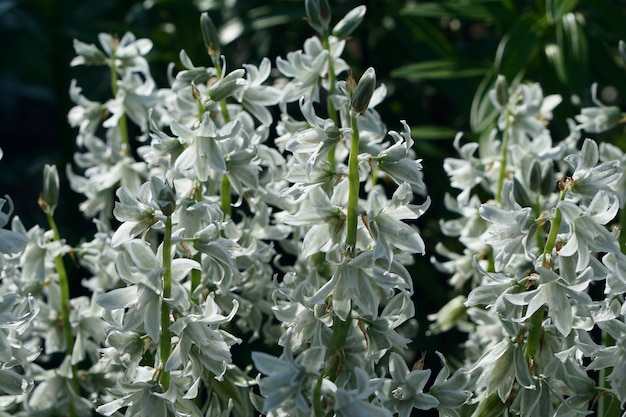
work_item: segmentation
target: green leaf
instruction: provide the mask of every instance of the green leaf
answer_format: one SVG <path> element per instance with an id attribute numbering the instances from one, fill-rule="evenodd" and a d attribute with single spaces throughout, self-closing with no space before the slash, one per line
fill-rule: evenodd
<path id="1" fill-rule="evenodd" d="M 511 80 L 521 78 L 533 64 L 543 44 L 542 38 L 547 27 L 544 21 L 538 18 L 534 15 L 530 14 L 521 17 L 503 37 L 498 46 L 494 65 L 497 72 L 505 76 L 511 86 L 515 84 Z"/>
<path id="2" fill-rule="evenodd" d="M 490 70 L 485 76 L 479 85 L 472 101 L 470 112 L 470 122 L 471 130 L 476 133 L 489 132 L 489 127 L 495 120 L 498 114 L 498 112 L 493 105 L 488 95 L 489 90 L 493 87 L 496 79 L 496 73 L 494 70 Z"/>
<path id="3" fill-rule="evenodd" d="M 565 68 L 571 69 L 566 72 L 568 85 L 573 88 L 582 88 L 587 79 L 588 63 L 588 51 L 587 40 L 582 27 L 583 21 L 578 16 L 573 13 L 568 13 L 561 19 L 557 25 L 557 42 L 563 54 L 563 64 Z"/>
<path id="4" fill-rule="evenodd" d="M 546 17 L 548 22 L 552 24 L 561 20 L 564 16 L 572 11 L 578 4 L 578 0 L 546 0 Z"/>
<path id="5" fill-rule="evenodd" d="M 544 51 L 547 59 L 553 68 L 558 78 L 562 83 L 567 84 L 567 68 L 564 61 L 562 49 L 558 45 L 554 44 L 546 44 Z"/>
<path id="6" fill-rule="evenodd" d="M 448 56 L 452 57 L 456 55 L 456 50 L 449 40 L 445 37 L 440 28 L 432 24 L 431 22 L 424 18 L 410 16 L 412 17 L 402 17 L 404 24 L 409 28 L 412 33 L 413 42 L 420 41 L 427 45 L 437 54 L 441 56 Z"/>
<path id="7" fill-rule="evenodd" d="M 488 71 L 484 68 L 469 66 L 453 59 L 443 59 L 439 60 L 433 60 L 416 63 L 401 67 L 391 72 L 392 77 L 401 78 L 412 80 L 437 79 L 450 79 L 470 77 L 481 77 Z"/>
<path id="8" fill-rule="evenodd" d="M 400 14 L 415 16 L 436 18 L 451 17 L 466 18 L 476 20 L 489 20 L 505 13 L 506 11 L 501 1 L 489 0 L 475 1 L 462 3 L 453 1 L 443 2 L 426 2 L 409 6 L 402 10 Z"/>
<path id="9" fill-rule="evenodd" d="M 451 128 L 441 126 L 429 125 L 422 125 L 422 126 L 411 127 L 411 136 L 416 139 L 429 140 L 433 140 L 448 139 L 452 138 L 456 135 L 457 131 Z"/>

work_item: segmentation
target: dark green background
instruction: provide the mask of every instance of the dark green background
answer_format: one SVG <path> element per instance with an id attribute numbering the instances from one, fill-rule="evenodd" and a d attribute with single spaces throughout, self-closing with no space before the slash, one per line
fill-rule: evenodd
<path id="1" fill-rule="evenodd" d="M 476 139 L 492 122 L 488 105 L 482 113 L 471 109 L 477 91 L 484 93 L 498 73 L 504 73 L 509 81 L 525 79 L 542 82 L 545 94 L 560 93 L 564 99 L 556 112 L 555 139 L 565 136 L 565 118 L 574 116 L 581 105 L 590 105 L 589 88 L 594 81 L 619 93 L 609 104 L 623 106 L 619 97 L 626 97 L 626 77 L 617 49 L 619 39 L 626 39 L 626 2 L 611 0 L 496 1 L 482 0 L 422 2 L 386 1 L 365 1 L 368 11 L 363 24 L 348 43 L 344 57 L 357 75 L 370 65 L 376 69 L 378 81 L 388 84 L 389 99 L 377 108 L 390 129 L 402 129 L 399 120 L 404 119 L 415 129 L 416 153 L 424 159 L 425 177 L 434 204 L 419 224 L 429 252 L 415 261 L 415 287 L 420 328 L 414 349 L 430 352 L 426 364 L 438 368 L 435 350 L 453 352 L 462 339 L 455 333 L 425 338 L 426 314 L 433 313 L 454 295 L 441 275 L 436 273 L 428 261 L 437 242 L 445 239 L 451 248 L 459 245 L 439 235 L 439 218 L 448 216 L 441 203 L 449 185 L 442 167 L 444 157 L 453 156 L 451 142 L 456 131 L 466 131 L 468 140 Z M 36 202 L 40 188 L 43 163 L 56 163 L 63 174 L 75 151 L 74 132 L 67 124 L 66 115 L 72 105 L 68 96 L 70 80 L 76 78 L 88 98 L 105 101 L 109 96 L 109 79 L 103 68 L 68 67 L 73 56 L 72 39 L 96 44 L 99 31 L 119 35 L 128 30 L 155 43 L 149 57 L 156 81 L 165 87 L 167 63 L 178 61 L 178 53 L 183 47 L 195 63 L 209 65 L 199 29 L 199 11 L 192 1 L 157 0 L 149 2 L 114 0 L 55 1 L 33 0 L 0 0 L 0 145 L 5 155 L 0 164 L 0 195 L 9 194 L 27 227 L 45 223 Z M 238 39 L 221 48 L 230 69 L 245 63 L 258 64 L 264 55 L 274 59 L 300 47 L 313 32 L 304 20 L 303 1 L 269 1 L 241 0 L 228 2 L 215 1 L 209 13 L 219 28 L 239 18 L 245 29 Z M 62 179 L 63 197 L 57 215 L 62 235 L 72 244 L 89 237 L 91 222 L 83 221 L 76 207 L 82 198 L 70 192 L 67 182 Z M 350 1 L 331 1 L 334 23 L 358 3 Z M 622 143 L 623 131 L 616 130 L 596 138 Z M 546 45 L 555 45 L 561 53 L 556 58 L 546 53 Z"/>

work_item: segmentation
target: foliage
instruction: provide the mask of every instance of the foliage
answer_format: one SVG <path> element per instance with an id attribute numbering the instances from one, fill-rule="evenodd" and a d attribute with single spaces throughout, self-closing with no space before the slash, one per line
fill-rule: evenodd
<path id="1" fill-rule="evenodd" d="M 343 52 L 358 39 L 371 11 L 362 6 L 344 10 L 323 0 L 305 0 L 304 13 L 314 36 L 303 39 L 302 48 L 280 51 L 274 61 L 266 57 L 271 47 L 252 33 L 293 19 L 292 4 L 264 10 L 268 17 L 242 22 L 244 2 L 219 10 L 213 2 L 201 2 L 200 26 L 181 28 L 203 47 L 192 52 L 182 50 L 167 68 L 146 58 L 156 45 L 146 37 L 100 32 L 95 43 L 74 40 L 71 67 L 101 69 L 96 81 L 110 90 L 110 97 L 99 101 L 77 81 L 71 81 L 69 123 L 76 130 L 74 159 L 64 170 L 72 189 L 83 197 L 78 209 L 95 227 L 75 245 L 64 239 L 55 221 L 68 194 L 55 165 L 45 165 L 39 205 L 48 225 L 27 227 L 15 211 L 10 196 L 0 199 L 0 365 L 0 415 L 311 416 L 411 416 L 430 411 L 441 416 L 531 416 L 620 415 L 626 402 L 624 299 L 626 285 L 624 245 L 624 152 L 617 146 L 582 136 L 620 134 L 623 112 L 591 85 L 588 102 L 568 119 L 557 113 L 586 95 L 587 57 L 599 55 L 603 34 L 592 28 L 598 18 L 585 2 L 425 2 L 401 8 L 398 18 L 441 57 L 399 68 L 392 74 L 411 82 L 465 80 L 476 92 L 470 121 L 475 141 L 456 134 L 452 156 L 413 140 L 426 133 L 443 139 L 460 126 L 412 128 L 403 120 L 389 131 L 383 122 L 388 91 L 374 67 L 353 65 Z M 431 317 L 431 335 L 455 328 L 467 337 L 458 356 L 437 352 L 436 377 L 426 360 L 412 354 L 413 318 L 424 294 L 415 290 L 438 271 L 450 277 L 453 298 Z M 453 19 L 480 21 L 500 33 L 495 62 L 476 59 L 468 66 L 449 41 L 434 30 L 432 17 L 456 27 Z M 441 161 L 450 185 L 433 175 L 434 189 L 457 189 L 443 201 L 455 218 L 445 220 L 431 203 L 428 165 L 418 157 L 420 151 Z M 431 248 L 433 228 L 429 225 L 421 235 L 417 226 L 429 215 L 447 238 Z M 68 266 L 70 261 L 84 270 L 80 290 Z M 618 13 L 618 6 L 599 1 L 600 15 Z M 522 81 L 544 67 L 538 84 Z M 430 264 L 416 256 L 434 250 Z M 152 4 L 154 10 L 173 6 L 168 1 Z M 245 35 L 262 51 L 256 57 Z M 557 91 L 544 94 L 545 86 L 556 83 Z M 614 45 L 624 60 L 626 47 Z"/>

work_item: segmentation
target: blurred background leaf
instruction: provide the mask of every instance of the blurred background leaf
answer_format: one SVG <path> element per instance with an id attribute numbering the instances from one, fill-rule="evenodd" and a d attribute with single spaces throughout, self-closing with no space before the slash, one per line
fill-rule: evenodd
<path id="1" fill-rule="evenodd" d="M 623 106 L 622 98 L 626 96 L 626 75 L 617 53 L 618 40 L 626 38 L 626 0 L 444 0 L 440 1 L 368 0 L 366 18 L 347 44 L 345 58 L 356 74 L 373 65 L 380 81 L 388 86 L 388 100 L 377 108 L 389 129 L 402 130 L 399 120 L 407 121 L 416 140 L 416 153 L 424 165 L 425 179 L 434 203 L 418 224 L 430 253 L 415 260 L 416 291 L 420 340 L 418 349 L 432 351 L 457 344 L 458 334 L 442 334 L 433 339 L 423 337 L 428 324 L 425 315 L 437 311 L 452 295 L 445 278 L 434 271 L 429 259 L 437 242 L 444 240 L 439 231 L 439 218 L 451 216 L 443 207 L 443 196 L 450 186 L 442 166 L 444 157 L 454 156 L 452 140 L 458 130 L 466 133 L 467 140 L 476 140 L 493 122 L 495 114 L 486 95 L 498 74 L 505 74 L 510 85 L 527 80 L 540 82 L 546 94 L 561 94 L 564 100 L 554 113 L 560 121 L 573 116 L 582 105 L 590 105 L 589 87 L 598 81 L 600 97 L 606 104 Z M 305 21 L 302 0 L 6 0 L 0 1 L 0 32 L 3 52 L 0 66 L 0 146 L 5 151 L 0 166 L 0 195 L 9 194 L 15 201 L 17 211 L 28 227 L 44 221 L 36 202 L 44 163 L 58 163 L 60 174 L 72 159 L 75 135 L 65 120 L 71 105 L 68 95 L 70 80 L 76 77 L 88 98 L 105 101 L 110 95 L 108 75 L 98 68 L 70 68 L 73 38 L 95 44 L 100 31 L 121 35 L 128 30 L 155 42 L 149 57 L 156 82 L 165 87 L 167 64 L 178 61 L 179 50 L 184 48 L 196 64 L 209 65 L 198 24 L 200 11 L 208 10 L 220 32 L 229 69 L 245 63 L 258 64 L 265 55 L 273 59 L 301 47 L 303 41 L 313 33 Z M 76 209 L 81 198 L 70 193 L 66 182 L 61 183 L 65 190 L 60 205 L 58 223 L 70 244 L 80 240 L 91 223 L 77 224 L 81 216 Z M 359 3 L 351 0 L 330 0 L 334 23 Z M 624 141 L 620 131 L 606 134 L 604 140 Z M 557 138 L 566 134 L 565 126 L 555 126 Z M 435 354 L 428 358 L 438 367 Z"/>

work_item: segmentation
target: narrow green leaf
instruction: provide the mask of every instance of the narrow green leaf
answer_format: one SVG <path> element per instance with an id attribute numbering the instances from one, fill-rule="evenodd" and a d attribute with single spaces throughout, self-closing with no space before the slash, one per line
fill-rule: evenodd
<path id="1" fill-rule="evenodd" d="M 496 80 L 497 74 L 494 70 L 490 70 L 483 78 L 476 91 L 473 98 L 470 111 L 470 124 L 472 132 L 478 133 L 489 131 L 488 126 L 494 122 L 498 113 L 488 96 L 488 92 L 493 86 Z"/>
<path id="2" fill-rule="evenodd" d="M 586 37 L 584 33 L 581 21 L 575 13 L 568 13 L 562 17 L 557 26 L 557 41 L 562 52 L 564 67 L 569 69 L 576 68 L 575 72 L 571 70 L 567 72 L 568 78 L 568 84 L 573 88 L 583 88 L 582 84 L 587 80 L 588 60 L 588 49 Z"/>
<path id="3" fill-rule="evenodd" d="M 441 59 L 421 62 L 401 67 L 391 72 L 392 77 L 403 78 L 411 80 L 436 79 L 451 79 L 471 77 L 481 77 L 486 73 L 487 69 L 478 67 L 472 67 L 452 59 Z"/>
<path id="4" fill-rule="evenodd" d="M 567 69 L 564 63 L 563 54 L 562 49 L 558 45 L 554 44 L 549 44 L 545 46 L 544 51 L 547 59 L 553 68 L 558 78 L 563 84 L 567 84 L 568 80 Z"/>
<path id="5" fill-rule="evenodd" d="M 431 125 L 422 125 L 422 126 L 411 127 L 411 136 L 416 139 L 427 140 L 432 140 L 449 139 L 454 137 L 457 132 L 456 130 L 447 127 Z"/>
<path id="6" fill-rule="evenodd" d="M 518 21 L 514 24 L 510 31 L 504 35 L 498 47 L 495 59 L 495 67 L 497 72 L 505 76 L 508 81 L 518 78 L 523 74 L 531 67 L 543 45 L 542 38 L 547 27 L 544 20 L 538 19 L 536 15 L 529 15 L 520 17 Z"/>
<path id="7" fill-rule="evenodd" d="M 573 11 L 578 4 L 578 0 L 546 0 L 546 13 L 547 21 L 552 24 L 559 21 L 567 14 Z"/>
<path id="8" fill-rule="evenodd" d="M 486 20 L 493 19 L 502 14 L 506 11 L 501 1 L 488 0 L 484 1 L 476 1 L 461 3 L 451 1 L 445 2 L 426 2 L 412 5 L 405 8 L 401 11 L 401 14 L 415 16 L 436 18 L 451 17 L 466 18 L 476 20 Z"/>
<path id="9" fill-rule="evenodd" d="M 409 28 L 412 33 L 414 41 L 421 41 L 427 45 L 437 54 L 441 56 L 447 56 L 451 57 L 455 56 L 457 52 L 449 40 L 445 37 L 440 28 L 434 25 L 425 18 L 414 16 L 402 16 L 401 18 L 405 25 Z"/>

